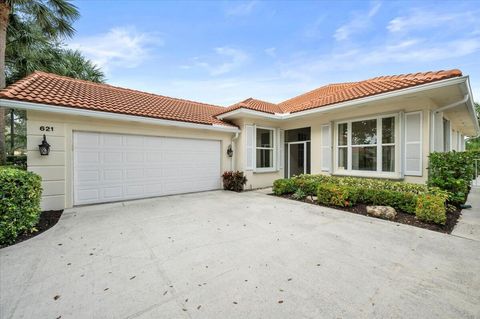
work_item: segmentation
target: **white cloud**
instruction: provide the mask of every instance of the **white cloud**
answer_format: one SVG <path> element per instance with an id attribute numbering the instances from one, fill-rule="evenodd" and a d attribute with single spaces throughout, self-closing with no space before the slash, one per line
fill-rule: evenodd
<path id="1" fill-rule="evenodd" d="M 228 6 L 225 11 L 226 16 L 243 16 L 248 15 L 253 12 L 254 8 L 257 6 L 258 2 L 256 1 L 246 1 L 238 3 L 238 2 L 234 5 Z"/>
<path id="2" fill-rule="evenodd" d="M 228 73 L 241 67 L 248 61 L 249 57 L 247 53 L 242 50 L 229 47 L 225 46 L 226 47 L 218 47 L 214 49 L 215 53 L 213 56 L 200 58 L 201 57 L 193 57 L 194 62 L 193 65 L 185 65 L 179 66 L 183 69 L 189 69 L 195 66 L 200 67 L 207 70 L 211 76 L 216 76 L 223 75 Z"/>
<path id="3" fill-rule="evenodd" d="M 139 65 L 149 57 L 150 47 L 156 45 L 163 45 L 163 41 L 155 35 L 148 33 L 142 33 L 137 31 L 133 28 L 125 27 L 117 27 L 111 29 L 105 33 L 81 38 L 77 38 L 69 44 L 69 47 L 80 50 L 83 53 L 96 64 L 107 71 L 115 67 L 133 68 Z"/>
<path id="4" fill-rule="evenodd" d="M 265 54 L 266 54 L 271 57 L 274 58 L 278 55 L 276 53 L 276 49 L 275 47 L 271 47 L 269 48 L 268 48 L 264 50 Z"/>
<path id="5" fill-rule="evenodd" d="M 478 16 L 478 12 L 451 12 L 447 13 L 443 12 L 437 12 L 425 9 L 413 9 L 410 14 L 394 18 L 389 23 L 387 27 L 388 30 L 393 33 L 404 33 L 415 30 L 428 29 L 440 27 L 447 28 L 454 26 L 469 24 L 474 22 Z M 460 24 L 455 23 L 460 21 Z"/>
<path id="6" fill-rule="evenodd" d="M 353 34 L 361 32 L 365 30 L 370 27 L 371 23 L 371 19 L 377 14 L 381 6 L 381 2 L 376 2 L 371 5 L 371 7 L 367 13 L 362 12 L 358 12 L 354 13 L 352 19 L 347 23 L 341 26 L 336 30 L 334 34 L 334 38 L 338 41 L 342 41 L 346 40 Z"/>
<path id="7" fill-rule="evenodd" d="M 322 36 L 322 29 L 324 22 L 324 21 L 327 17 L 327 15 L 325 14 L 319 17 L 312 23 L 308 25 L 307 26 L 303 32 L 303 36 L 307 38 L 317 38 Z"/>
<path id="8" fill-rule="evenodd" d="M 368 74 L 369 70 L 381 68 L 384 66 L 401 68 L 403 72 L 414 71 L 425 71 L 425 66 L 434 65 L 450 65 L 457 67 L 457 60 L 480 53 L 480 38 L 470 37 L 472 38 L 459 39 L 432 43 L 427 39 L 414 38 L 392 43 L 378 45 L 374 47 L 366 46 L 322 55 L 314 54 L 294 59 L 281 65 L 281 73 L 283 77 L 308 83 L 318 82 L 319 75 L 323 75 L 329 83 L 337 81 L 336 76 L 345 72 L 353 74 L 357 72 Z M 351 78 L 351 80 L 362 80 L 360 79 Z M 388 75 L 387 72 L 380 75 Z"/>

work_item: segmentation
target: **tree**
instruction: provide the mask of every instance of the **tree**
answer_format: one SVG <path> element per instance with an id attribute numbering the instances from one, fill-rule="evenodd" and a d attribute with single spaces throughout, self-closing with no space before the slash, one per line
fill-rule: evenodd
<path id="1" fill-rule="evenodd" d="M 64 48 L 63 44 L 59 41 L 52 41 L 52 39 L 46 37 L 34 23 L 12 20 L 7 33 L 6 62 L 6 83 L 8 85 L 17 81 L 37 70 L 56 74 L 96 82 L 104 82 L 104 74 L 99 68 L 86 58 L 78 51 Z M 5 138 L 6 146 L 6 153 L 13 156 L 15 152 L 24 154 L 26 148 L 25 111 L 10 109 L 5 119 L 6 134 Z"/>
<path id="2" fill-rule="evenodd" d="M 39 30 L 46 38 L 53 39 L 57 39 L 67 36 L 72 36 L 74 32 L 73 23 L 79 16 L 79 12 L 75 6 L 67 0 L 0 0 L 0 89 L 5 88 L 6 84 L 6 68 L 5 68 L 7 40 L 7 32 L 10 22 L 20 23 L 25 23 L 30 22 L 37 26 Z M 4 109 L 0 107 L 0 165 L 5 163 L 5 114 Z"/>

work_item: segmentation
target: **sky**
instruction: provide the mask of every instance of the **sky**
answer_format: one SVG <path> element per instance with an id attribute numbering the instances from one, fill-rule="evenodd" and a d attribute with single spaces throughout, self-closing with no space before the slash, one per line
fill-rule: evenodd
<path id="1" fill-rule="evenodd" d="M 109 84 L 218 105 L 227 106 L 251 97 L 277 103 L 329 83 L 356 81 L 378 76 L 457 68 L 470 77 L 475 101 L 480 101 L 480 1 L 269 1 L 133 1 L 110 1 L 78 0 L 73 2 L 79 9 L 82 17 L 75 22 L 76 35 L 67 41 L 67 46 L 77 49 L 103 69 Z"/>

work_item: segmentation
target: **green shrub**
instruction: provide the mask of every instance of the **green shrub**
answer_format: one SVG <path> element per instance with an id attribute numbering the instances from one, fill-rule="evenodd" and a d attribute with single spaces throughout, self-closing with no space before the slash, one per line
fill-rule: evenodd
<path id="1" fill-rule="evenodd" d="M 416 200 L 418 195 L 412 192 L 404 192 L 393 190 L 374 188 L 366 188 L 365 186 L 361 186 L 357 188 L 359 198 L 358 201 L 365 204 L 371 205 L 375 205 L 390 206 L 394 208 L 411 214 L 415 214 Z"/>
<path id="2" fill-rule="evenodd" d="M 430 194 L 423 194 L 418 196 L 416 209 L 415 214 L 418 219 L 427 222 L 433 222 L 439 224 L 445 224 L 447 218 L 446 215 L 446 211 L 445 198 L 441 196 Z"/>
<path id="3" fill-rule="evenodd" d="M 302 200 L 306 198 L 307 196 L 307 194 L 300 188 L 299 188 L 294 192 L 296 193 L 293 193 L 292 197 L 297 200 Z"/>
<path id="4" fill-rule="evenodd" d="M 17 236 L 25 232 L 32 231 L 39 220 L 40 212 L 41 182 L 41 178 L 37 175 L 33 173 L 13 168 L 8 168 L 0 167 L 0 244 L 8 244 L 13 242 Z"/>
<path id="5" fill-rule="evenodd" d="M 319 184 L 317 188 L 317 197 L 318 203 L 343 207 L 348 207 L 352 206 L 356 204 L 358 198 L 358 194 L 357 190 L 353 187 L 349 186 L 328 183 L 324 184 Z"/>
<path id="6" fill-rule="evenodd" d="M 451 204 L 458 205 L 464 204 L 469 191 L 470 183 L 474 177 L 475 179 L 474 159 L 479 157 L 478 156 L 477 152 L 468 151 L 466 152 L 452 152 L 431 153 L 429 157 L 429 167 L 428 186 L 433 187 L 437 187 L 447 191 L 450 193 L 448 200 Z"/>
<path id="7" fill-rule="evenodd" d="M 273 191 L 275 195 L 278 195 L 291 194 L 295 192 L 297 188 L 293 179 L 279 179 L 274 181 L 273 186 Z"/>
<path id="8" fill-rule="evenodd" d="M 16 168 L 26 170 L 27 168 L 27 156 L 25 155 L 7 155 L 6 158 L 6 165 L 8 166 L 12 166 Z"/>
<path id="9" fill-rule="evenodd" d="M 245 177 L 243 172 L 239 171 L 225 171 L 222 175 L 223 182 L 223 186 L 225 190 L 230 190 L 238 192 L 242 192 L 247 181 L 247 178 Z"/>
<path id="10" fill-rule="evenodd" d="M 417 214 L 418 208 L 418 200 L 419 196 L 428 195 L 432 202 L 437 203 L 442 202 L 445 210 L 445 205 L 447 198 L 450 198 L 450 192 L 436 187 L 429 187 L 425 185 L 386 180 L 368 178 L 344 177 L 321 175 L 301 175 L 288 179 L 280 179 L 275 181 L 273 189 L 275 194 L 279 195 L 286 194 L 295 194 L 296 197 L 312 196 L 317 195 L 318 203 L 328 205 L 346 207 L 361 203 L 368 205 L 382 205 L 391 206 L 398 210 L 412 214 Z M 436 206 L 423 204 L 425 210 L 432 209 L 432 214 L 440 214 Z M 437 220 L 441 221 L 441 217 L 431 221 Z M 426 215 L 422 210 L 421 216 Z"/>

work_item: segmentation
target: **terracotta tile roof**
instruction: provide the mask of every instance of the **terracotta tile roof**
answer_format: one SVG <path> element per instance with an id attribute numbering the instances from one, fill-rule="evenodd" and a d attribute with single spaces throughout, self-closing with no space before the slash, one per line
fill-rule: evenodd
<path id="1" fill-rule="evenodd" d="M 147 93 L 139 91 L 65 77 L 43 72 L 35 72 L 30 75 L 8 87 L 0 92 L 0 98 L 21 101 L 69 107 L 81 109 L 116 113 L 146 117 L 203 124 L 233 126 L 214 117 L 223 107 Z"/>
<path id="2" fill-rule="evenodd" d="M 283 110 L 276 104 L 252 98 L 248 98 L 248 99 L 230 106 L 220 111 L 217 115 L 229 112 L 242 108 L 259 111 L 272 114 L 279 113 L 283 113 Z"/>
<path id="3" fill-rule="evenodd" d="M 280 103 L 279 106 L 283 111 L 292 113 L 334 104 L 365 97 L 425 84 L 450 78 L 462 76 L 462 72 L 456 68 L 452 70 L 406 74 L 390 76 L 383 76 L 357 82 L 330 84 L 298 96 Z"/>
<path id="4" fill-rule="evenodd" d="M 100 84 L 64 77 L 42 72 L 35 72 L 5 89 L 0 92 L 0 98 L 21 101 L 116 113 L 211 125 L 234 126 L 215 117 L 219 115 L 242 108 L 273 114 L 278 113 L 293 113 L 393 91 L 429 83 L 450 78 L 462 76 L 462 72 L 457 69 L 450 70 L 377 77 L 363 81 L 331 84 L 327 85 L 277 104 L 250 98 L 226 108 L 207 104 L 153 94 L 104 84 Z"/>

